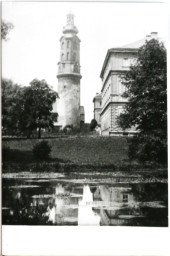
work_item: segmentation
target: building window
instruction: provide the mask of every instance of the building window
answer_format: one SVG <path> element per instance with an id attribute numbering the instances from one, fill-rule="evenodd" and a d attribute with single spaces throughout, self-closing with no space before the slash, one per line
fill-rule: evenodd
<path id="1" fill-rule="evenodd" d="M 67 48 L 69 48 L 70 42 L 68 39 L 67 44 Z"/>
<path id="2" fill-rule="evenodd" d="M 76 49 L 77 47 L 77 45 L 76 40 L 73 45 L 73 49 Z"/>
<path id="3" fill-rule="evenodd" d="M 62 42 L 61 48 L 64 49 L 64 42 Z"/>
<path id="4" fill-rule="evenodd" d="M 123 61 L 123 67 L 129 67 L 130 65 L 129 59 L 128 58 L 124 58 Z"/>
<path id="5" fill-rule="evenodd" d="M 67 53 L 67 60 L 69 60 L 69 53 Z"/>
<path id="6" fill-rule="evenodd" d="M 61 54 L 61 59 L 64 60 L 64 53 Z"/>
<path id="7" fill-rule="evenodd" d="M 123 202 L 128 202 L 128 194 L 123 194 Z"/>
<path id="8" fill-rule="evenodd" d="M 76 58 L 76 53 L 74 53 L 73 55 L 73 59 L 75 62 Z"/>

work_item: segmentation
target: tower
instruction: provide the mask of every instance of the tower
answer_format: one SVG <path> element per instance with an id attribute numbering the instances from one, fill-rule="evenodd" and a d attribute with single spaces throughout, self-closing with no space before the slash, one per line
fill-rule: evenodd
<path id="1" fill-rule="evenodd" d="M 60 40 L 60 60 L 58 64 L 58 76 L 57 74 L 58 82 L 58 90 L 59 98 L 57 106 L 57 111 L 59 115 L 58 123 L 63 127 L 67 125 L 72 125 L 75 127 L 80 127 L 80 81 L 81 77 L 80 72 L 80 40 L 77 35 L 78 34 L 78 30 L 74 24 L 74 16 L 71 12 L 67 16 L 67 23 L 63 30 L 63 34 Z"/>

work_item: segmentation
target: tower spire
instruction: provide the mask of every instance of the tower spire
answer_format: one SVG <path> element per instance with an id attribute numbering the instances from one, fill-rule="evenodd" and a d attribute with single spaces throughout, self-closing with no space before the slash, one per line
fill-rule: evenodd
<path id="1" fill-rule="evenodd" d="M 70 10 L 69 13 L 67 15 L 67 25 L 73 25 L 74 27 L 74 15 Z"/>
<path id="2" fill-rule="evenodd" d="M 78 32 L 78 30 L 74 24 L 74 19 L 75 15 L 70 11 L 69 12 L 67 15 L 67 23 L 65 27 L 63 27 L 63 33 L 66 34 L 70 33 L 75 34 L 79 33 Z"/>

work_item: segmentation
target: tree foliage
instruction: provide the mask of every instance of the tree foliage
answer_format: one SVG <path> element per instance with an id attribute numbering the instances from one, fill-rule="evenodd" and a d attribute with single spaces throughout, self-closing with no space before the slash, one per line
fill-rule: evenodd
<path id="1" fill-rule="evenodd" d="M 12 27 L 14 27 L 12 23 L 3 21 L 1 23 L 1 38 L 6 41 L 7 40 L 7 36 L 10 30 L 14 28 Z"/>
<path id="2" fill-rule="evenodd" d="M 30 84 L 30 86 L 24 88 L 24 106 L 20 119 L 20 129 L 21 131 L 26 130 L 30 131 L 30 132 L 36 129 L 40 130 L 39 131 L 39 136 L 37 137 L 41 137 L 41 129 L 44 128 L 48 128 L 53 127 L 54 118 L 55 120 L 57 116 L 52 113 L 53 104 L 58 96 L 57 92 L 53 91 L 46 82 L 45 80 L 41 80 L 34 79 Z"/>
<path id="3" fill-rule="evenodd" d="M 19 126 L 19 121 L 23 106 L 23 94 L 24 88 L 18 85 L 19 84 L 14 84 L 11 80 L 3 79 L 2 80 L 1 92 L 2 94 L 2 128 L 3 126 L 2 132 L 6 134 L 10 134 L 12 135 L 17 134 Z"/>
<path id="4" fill-rule="evenodd" d="M 41 128 L 48 128 L 53 127 L 54 121 L 57 121 L 58 113 L 52 113 L 53 104 L 58 96 L 57 92 L 53 91 L 46 82 L 45 80 L 40 80 L 34 79 L 30 84 L 30 86 L 21 87 L 12 83 L 11 81 L 7 80 L 3 80 L 2 85 L 2 112 L 3 118 L 2 120 L 3 130 L 7 130 L 10 134 L 18 131 L 20 132 L 27 133 L 28 138 L 34 130 L 38 130 L 39 132 L 38 136 L 41 137 Z"/>
<path id="5" fill-rule="evenodd" d="M 33 148 L 33 154 L 35 158 L 35 159 L 40 160 L 45 160 L 49 158 L 49 155 L 51 151 L 51 147 L 48 143 L 47 141 L 41 141 L 40 143 L 36 144 Z"/>
<path id="6" fill-rule="evenodd" d="M 97 121 L 94 119 L 92 119 L 90 125 L 90 131 L 92 131 L 96 128 L 97 124 Z"/>
<path id="7" fill-rule="evenodd" d="M 126 88 L 126 92 L 122 96 L 129 98 L 129 102 L 125 107 L 125 111 L 118 117 L 118 124 L 124 129 L 128 128 L 134 125 L 139 132 L 139 134 L 133 139 L 130 147 L 131 151 L 131 155 L 137 157 L 142 160 L 149 160 L 165 161 L 167 154 L 167 69 L 166 50 L 163 44 L 154 39 L 146 41 L 145 45 L 140 48 L 138 52 L 138 56 L 136 64 L 130 67 L 130 69 L 126 74 L 122 75 L 122 81 Z"/>

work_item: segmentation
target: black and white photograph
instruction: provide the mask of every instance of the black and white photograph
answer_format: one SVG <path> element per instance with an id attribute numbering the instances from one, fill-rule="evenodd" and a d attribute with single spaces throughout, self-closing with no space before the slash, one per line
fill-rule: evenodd
<path id="1" fill-rule="evenodd" d="M 167 119 L 167 55 L 168 35 L 166 3 L 129 3 L 107 2 L 33 2 L 9 1 L 2 3 L 1 37 L 2 41 L 2 77 L 1 81 L 2 121 L 2 225 L 7 226 L 99 226 L 126 227 L 158 227 L 163 229 L 168 227 Z"/>

